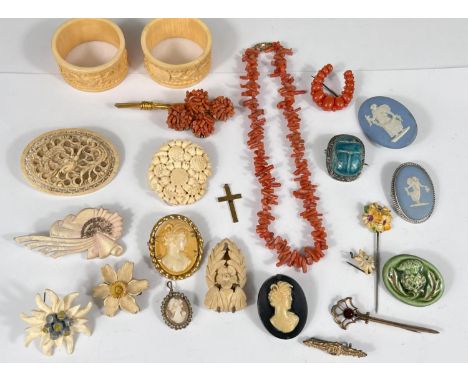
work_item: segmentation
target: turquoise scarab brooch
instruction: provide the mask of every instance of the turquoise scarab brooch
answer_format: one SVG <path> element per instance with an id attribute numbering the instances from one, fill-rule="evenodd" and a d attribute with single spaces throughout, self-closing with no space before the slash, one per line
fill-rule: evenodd
<path id="1" fill-rule="evenodd" d="M 355 136 L 346 134 L 341 134 L 333 137 L 329 142 L 326 151 L 326 164 L 329 175 L 334 179 L 345 182 L 349 182 L 358 178 L 362 171 L 365 159 L 365 147 L 361 140 Z"/>

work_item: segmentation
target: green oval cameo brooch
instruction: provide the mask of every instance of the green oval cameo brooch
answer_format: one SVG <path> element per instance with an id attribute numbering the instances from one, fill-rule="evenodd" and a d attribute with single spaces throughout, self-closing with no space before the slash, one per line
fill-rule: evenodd
<path id="1" fill-rule="evenodd" d="M 423 259 L 412 255 L 402 254 L 391 258 L 386 263 L 383 269 L 383 280 L 387 288 L 392 295 L 401 301 L 407 304 L 420 307 L 432 304 L 439 300 L 444 291 L 444 283 L 442 275 L 435 266 Z"/>

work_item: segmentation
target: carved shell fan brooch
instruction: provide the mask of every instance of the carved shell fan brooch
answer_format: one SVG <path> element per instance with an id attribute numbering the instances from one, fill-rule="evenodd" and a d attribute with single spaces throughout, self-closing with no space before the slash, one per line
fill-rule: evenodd
<path id="1" fill-rule="evenodd" d="M 16 237 L 15 240 L 29 248 L 40 252 L 54 258 L 58 258 L 70 254 L 88 251 L 88 259 L 99 258 L 105 258 L 111 255 L 116 256 L 121 256 L 124 251 L 123 247 L 116 242 L 122 236 L 123 224 L 123 219 L 119 214 L 105 209 L 94 209 L 90 208 L 81 210 L 77 215 L 68 215 L 62 220 L 58 220 L 52 225 L 49 236 L 33 235 Z"/>

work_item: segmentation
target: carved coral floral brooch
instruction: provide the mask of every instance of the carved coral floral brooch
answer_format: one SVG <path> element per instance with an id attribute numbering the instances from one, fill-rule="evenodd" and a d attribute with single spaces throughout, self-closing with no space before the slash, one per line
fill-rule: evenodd
<path id="1" fill-rule="evenodd" d="M 203 138 L 207 137 L 213 133 L 216 121 L 225 121 L 233 116 L 235 112 L 232 101 L 228 98 L 223 96 L 219 96 L 211 100 L 209 99 L 208 92 L 202 89 L 196 89 L 186 92 L 184 103 L 170 104 L 157 102 L 141 101 L 143 102 L 120 103 L 114 104 L 118 108 L 138 108 L 142 110 L 168 110 L 167 123 L 168 127 L 177 131 L 188 130 L 192 130 L 193 134 L 199 138 Z"/>
<path id="2" fill-rule="evenodd" d="M 110 317 L 114 316 L 120 308 L 132 313 L 138 313 L 140 309 L 135 300 L 135 296 L 141 294 L 143 290 L 147 289 L 149 285 L 148 281 L 143 279 L 141 280 L 133 279 L 133 273 L 134 263 L 127 261 L 123 265 L 117 272 L 109 265 L 105 265 L 101 270 L 104 282 L 93 288 L 93 297 L 103 299 L 104 301 L 104 310 L 106 315 Z"/>
<path id="3" fill-rule="evenodd" d="M 84 308 L 80 309 L 80 305 L 72 306 L 73 301 L 78 297 L 79 293 L 71 293 L 61 299 L 51 290 L 47 288 L 46 293 L 51 302 L 50 306 L 45 303 L 40 294 L 37 294 L 35 299 L 38 309 L 32 310 L 32 315 L 28 316 L 22 312 L 20 318 L 30 325 L 26 330 L 26 335 L 24 343 L 26 347 L 36 338 L 40 338 L 40 344 L 42 351 L 45 355 L 51 356 L 55 347 L 60 347 L 64 342 L 69 355 L 74 351 L 74 333 L 83 333 L 89 336 L 91 333 L 90 329 L 86 326 L 87 321 L 86 316 L 93 304 L 90 301 Z"/>

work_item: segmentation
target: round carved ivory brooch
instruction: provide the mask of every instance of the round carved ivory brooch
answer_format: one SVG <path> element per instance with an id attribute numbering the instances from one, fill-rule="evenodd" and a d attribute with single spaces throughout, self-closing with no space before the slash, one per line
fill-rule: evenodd
<path id="1" fill-rule="evenodd" d="M 434 303 L 441 298 L 444 291 L 444 281 L 442 275 L 434 265 L 425 260 L 415 256 L 406 254 L 391 257 L 384 266 L 383 271 L 383 280 L 385 285 L 390 293 L 399 300 L 407 304 L 420 307 L 429 305 Z"/>
<path id="2" fill-rule="evenodd" d="M 205 194 L 208 177 L 211 175 L 211 165 L 208 156 L 202 148 L 188 140 L 172 140 L 160 148 L 153 158 L 148 173 L 148 177 L 151 188 L 154 191 L 167 203 L 173 205 L 184 205 L 191 204 L 197 201 Z"/>
<path id="3" fill-rule="evenodd" d="M 195 224 L 185 216 L 174 214 L 161 218 L 155 225 L 151 233 L 148 245 L 153 264 L 158 271 L 165 277 L 174 280 L 179 280 L 184 279 L 192 275 L 200 266 L 201 260 L 203 253 L 203 239 Z"/>
<path id="4" fill-rule="evenodd" d="M 29 143 L 23 152 L 21 159 L 22 170 L 26 179 L 31 185 L 39 190 L 50 194 L 70 196 L 91 193 L 107 185 L 116 175 L 119 165 L 119 155 L 113 144 L 102 136 L 90 130 L 78 128 L 61 129 L 48 132 L 39 136 Z"/>
<path id="5" fill-rule="evenodd" d="M 306 297 L 300 285 L 293 279 L 284 275 L 278 274 L 266 280 L 261 287 L 258 295 L 257 304 L 258 312 L 261 320 L 266 329 L 274 336 L 281 339 L 291 339 L 297 336 L 303 329 L 306 323 L 308 311 Z"/>

